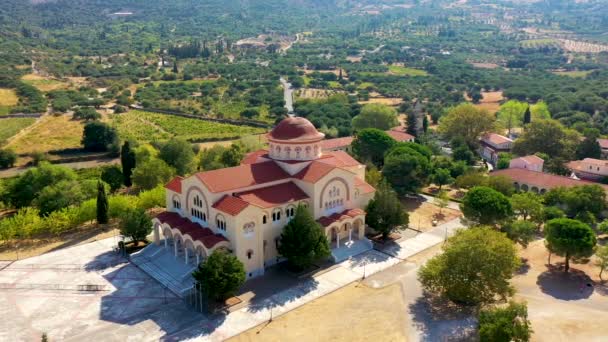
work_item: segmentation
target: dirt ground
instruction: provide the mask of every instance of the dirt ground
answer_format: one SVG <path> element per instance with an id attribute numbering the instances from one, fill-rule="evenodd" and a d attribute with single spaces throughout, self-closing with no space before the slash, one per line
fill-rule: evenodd
<path id="1" fill-rule="evenodd" d="M 363 104 L 377 103 L 392 106 L 399 106 L 403 101 L 403 99 L 399 98 L 389 98 L 382 97 L 378 98 L 370 98 L 369 100 L 365 101 L 359 101 L 359 104 L 365 105 Z"/>
<path id="2" fill-rule="evenodd" d="M 447 208 L 442 209 L 432 203 L 409 199 L 401 201 L 409 215 L 409 227 L 422 231 L 426 231 L 433 228 L 432 221 L 435 219 L 441 224 L 452 220 L 462 215 L 458 210 Z"/>
<path id="3" fill-rule="evenodd" d="M 608 309 L 608 286 L 599 280 L 599 269 L 592 261 L 585 264 L 571 264 L 570 274 L 566 275 L 561 268 L 564 259 L 557 256 L 551 256 L 551 265 L 547 265 L 548 255 L 543 240 L 533 242 L 527 249 L 522 249 L 520 254 L 527 262 L 522 269 L 521 274 L 514 277 L 513 282 L 517 290 L 516 298 L 527 301 L 529 316 L 534 332 L 533 341 L 605 341 L 608 334 L 608 326 L 605 319 Z"/>
<path id="4" fill-rule="evenodd" d="M 490 92 L 481 92 L 483 97 L 479 104 L 475 104 L 476 107 L 488 110 L 491 113 L 496 113 L 500 108 L 500 101 L 504 100 L 503 93 L 502 91 L 494 91 Z M 471 100 L 466 93 L 464 96 L 467 101 Z"/>
<path id="5" fill-rule="evenodd" d="M 60 81 L 50 78 L 34 74 L 28 74 L 21 77 L 24 82 L 28 83 L 42 91 L 46 92 L 59 89 L 65 89 L 69 88 L 70 84 L 69 83 Z"/>
<path id="6" fill-rule="evenodd" d="M 312 302 L 274 320 L 270 324 L 258 326 L 228 341 L 375 341 L 406 341 L 405 329 L 406 323 L 402 310 L 404 305 L 399 285 L 395 284 L 379 289 L 373 289 L 363 284 L 353 283 L 339 290 Z"/>

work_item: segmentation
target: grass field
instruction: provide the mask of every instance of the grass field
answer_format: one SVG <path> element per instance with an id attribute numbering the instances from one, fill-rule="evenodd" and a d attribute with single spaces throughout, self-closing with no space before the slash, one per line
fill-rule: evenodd
<path id="1" fill-rule="evenodd" d="M 576 78 L 583 78 L 590 74 L 594 70 L 586 70 L 584 71 L 554 71 L 553 73 L 557 75 L 566 76 Z"/>
<path id="2" fill-rule="evenodd" d="M 391 65 L 387 68 L 389 68 L 389 73 L 401 76 L 427 76 L 428 74 L 426 71 L 418 69 L 408 68 L 403 66 L 395 65 Z"/>
<path id="3" fill-rule="evenodd" d="M 12 148 L 18 153 L 46 152 L 52 150 L 56 150 L 70 148 L 77 148 L 81 147 L 81 142 L 83 129 L 83 125 L 81 121 L 72 120 L 69 116 L 54 116 L 49 115 L 41 117 L 40 122 L 29 130 L 12 141 L 8 146 Z"/>
<path id="4" fill-rule="evenodd" d="M 3 145 L 7 139 L 11 137 L 17 133 L 21 130 L 31 125 L 35 120 L 34 118 L 11 118 L 7 119 L 0 119 L 0 145 Z"/>
<path id="5" fill-rule="evenodd" d="M 559 47 L 559 44 L 557 40 L 548 38 L 549 39 L 533 39 L 520 41 L 520 45 L 525 48 L 539 48 L 547 46 Z"/>
<path id="6" fill-rule="evenodd" d="M 236 138 L 248 135 L 262 133 L 265 129 L 205 121 L 201 120 L 141 111 L 129 111 L 131 112 L 113 116 L 115 125 L 123 139 L 132 139 L 140 141 L 147 141 L 168 139 L 172 137 L 177 137 L 188 140 L 195 141 L 206 140 Z"/>
<path id="7" fill-rule="evenodd" d="M 13 106 L 17 104 L 19 99 L 18 98 L 14 90 L 12 89 L 4 89 L 0 88 L 0 106 Z"/>
<path id="8" fill-rule="evenodd" d="M 22 77 L 23 81 L 37 88 L 41 91 L 50 91 L 60 89 L 66 89 L 70 86 L 69 83 L 63 82 L 33 74 L 27 74 Z"/>
<path id="9" fill-rule="evenodd" d="M 363 82 L 357 86 L 357 89 L 363 90 L 364 89 L 371 88 L 375 87 L 375 84 L 370 82 Z"/>

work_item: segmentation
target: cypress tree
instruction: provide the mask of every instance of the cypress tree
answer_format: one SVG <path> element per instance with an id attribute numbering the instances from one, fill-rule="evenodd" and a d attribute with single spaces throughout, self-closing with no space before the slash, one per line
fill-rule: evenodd
<path id="1" fill-rule="evenodd" d="M 124 179 L 124 185 L 128 187 L 132 186 L 132 170 L 136 167 L 135 153 L 131 150 L 129 142 L 126 140 L 122 147 L 121 152 L 121 159 L 122 171 Z"/>
<path id="2" fill-rule="evenodd" d="M 428 119 L 429 118 L 425 115 L 424 114 L 423 121 L 423 132 L 426 133 L 428 129 L 429 124 Z"/>
<path id="3" fill-rule="evenodd" d="M 417 115 L 414 113 L 416 112 L 412 112 L 407 115 L 407 133 L 411 134 L 412 135 L 417 136 L 418 129 L 417 124 Z"/>
<path id="4" fill-rule="evenodd" d="M 530 123 L 531 121 L 531 114 L 530 107 L 529 104 L 524 114 L 523 123 L 525 125 Z"/>
<path id="5" fill-rule="evenodd" d="M 177 74 L 178 72 L 178 62 L 177 57 L 173 65 L 173 73 Z"/>
<path id="6" fill-rule="evenodd" d="M 98 183 L 97 207 L 97 220 L 98 224 L 104 224 L 108 223 L 109 219 L 108 215 L 109 205 L 104 185 L 100 180 Z"/>

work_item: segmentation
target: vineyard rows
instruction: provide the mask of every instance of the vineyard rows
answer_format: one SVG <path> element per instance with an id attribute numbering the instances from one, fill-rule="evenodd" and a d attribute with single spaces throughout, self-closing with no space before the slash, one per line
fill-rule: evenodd
<path id="1" fill-rule="evenodd" d="M 114 116 L 114 123 L 123 138 L 141 141 L 163 140 L 173 137 L 177 137 L 191 141 L 196 141 L 219 140 L 231 138 L 236 138 L 248 135 L 262 133 L 263 129 L 244 126 L 240 126 L 222 123 L 213 122 L 168 115 L 135 110 L 127 113 Z"/>

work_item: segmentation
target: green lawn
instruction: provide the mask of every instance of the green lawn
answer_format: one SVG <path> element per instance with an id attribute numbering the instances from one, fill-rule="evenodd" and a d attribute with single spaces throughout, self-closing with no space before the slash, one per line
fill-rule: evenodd
<path id="1" fill-rule="evenodd" d="M 426 71 L 418 69 L 404 67 L 404 66 L 391 65 L 387 68 L 389 68 L 389 72 L 397 75 L 404 76 L 427 76 L 428 74 Z"/>
<path id="2" fill-rule="evenodd" d="M 375 87 L 375 84 L 371 82 L 363 82 L 357 86 L 358 87 L 356 88 L 361 90 Z"/>
<path id="3" fill-rule="evenodd" d="M 583 71 L 557 71 L 553 72 L 554 74 L 559 75 L 571 77 L 576 78 L 583 78 L 585 77 L 592 72 L 594 71 L 592 70 L 587 70 Z"/>
<path id="4" fill-rule="evenodd" d="M 6 140 L 14 135 L 23 129 L 29 126 L 36 121 L 34 118 L 10 118 L 6 119 L 0 119 L 0 145 L 5 144 Z"/>

